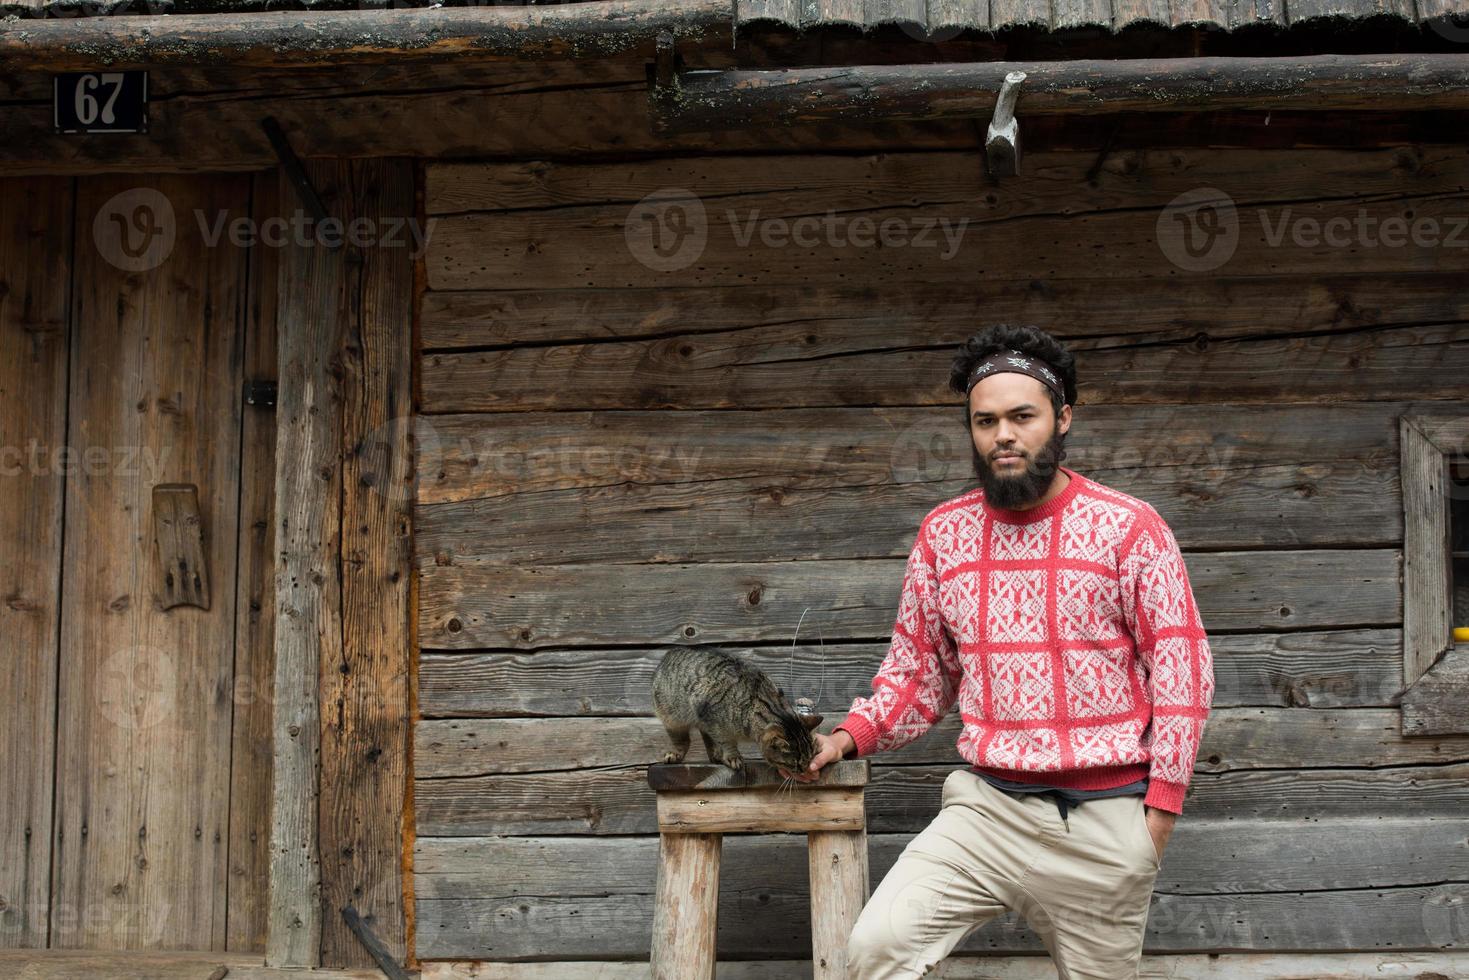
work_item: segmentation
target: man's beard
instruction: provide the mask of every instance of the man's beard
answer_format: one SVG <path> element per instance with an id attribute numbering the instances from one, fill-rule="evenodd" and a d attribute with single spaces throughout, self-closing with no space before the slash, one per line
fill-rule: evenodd
<path id="1" fill-rule="evenodd" d="M 1012 475 L 998 472 L 990 460 L 982 456 L 972 444 L 974 472 L 984 491 L 986 500 L 992 505 L 1002 509 L 1022 509 L 1039 500 L 1050 487 L 1059 468 L 1060 460 L 1065 458 L 1064 445 L 1066 434 L 1061 433 L 1057 422 L 1047 443 L 1033 456 L 1018 449 L 1013 451 L 1021 453 L 1022 467 Z"/>

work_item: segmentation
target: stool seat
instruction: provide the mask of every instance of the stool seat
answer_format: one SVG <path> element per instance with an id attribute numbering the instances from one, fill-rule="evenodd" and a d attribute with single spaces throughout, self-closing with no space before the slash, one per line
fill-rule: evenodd
<path id="1" fill-rule="evenodd" d="M 847 941 L 869 893 L 864 794 L 870 775 L 870 759 L 840 761 L 822 768 L 816 781 L 788 783 L 766 762 L 746 760 L 742 772 L 717 764 L 655 764 L 648 767 L 648 783 L 657 793 L 660 848 L 651 954 L 653 980 L 713 980 L 715 974 L 718 888 L 722 834 L 733 832 L 803 832 L 807 834 L 812 913 L 813 980 L 845 980 Z"/>

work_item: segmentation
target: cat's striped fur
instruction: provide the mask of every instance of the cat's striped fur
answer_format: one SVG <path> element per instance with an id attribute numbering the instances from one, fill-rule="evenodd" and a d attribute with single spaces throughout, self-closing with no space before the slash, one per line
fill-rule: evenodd
<path id="1" fill-rule="evenodd" d="M 739 772 L 742 768 L 740 742 L 755 741 L 765 762 L 793 773 L 805 773 L 817 748 L 810 731 L 823 721 L 820 715 L 798 715 L 767 674 L 732 653 L 704 648 L 676 647 L 666 654 L 655 670 L 652 683 L 654 708 L 674 747 L 661 759 L 665 763 L 683 762 L 690 744 L 690 729 L 698 727 L 709 758 Z"/>

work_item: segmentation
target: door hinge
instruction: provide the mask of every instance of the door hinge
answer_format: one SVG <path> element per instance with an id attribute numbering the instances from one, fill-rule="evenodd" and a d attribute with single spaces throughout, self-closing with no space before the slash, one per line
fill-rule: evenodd
<path id="1" fill-rule="evenodd" d="M 244 383 L 243 395 L 245 404 L 255 406 L 272 408 L 276 406 L 277 400 L 277 382 L 273 380 L 247 379 Z"/>

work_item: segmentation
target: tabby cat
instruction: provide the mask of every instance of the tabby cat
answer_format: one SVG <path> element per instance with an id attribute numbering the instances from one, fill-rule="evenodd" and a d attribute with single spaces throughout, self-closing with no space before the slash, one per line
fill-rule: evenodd
<path id="1" fill-rule="evenodd" d="M 652 682 L 654 708 L 675 747 L 661 758 L 664 763 L 682 763 L 690 746 L 690 727 L 699 728 L 709 759 L 741 772 L 740 741 L 755 741 L 766 763 L 796 774 L 805 773 L 818 748 L 810 732 L 822 722 L 821 715 L 798 715 L 785 699 L 784 693 L 764 672 L 728 652 L 679 646 L 666 654 L 655 670 Z"/>

